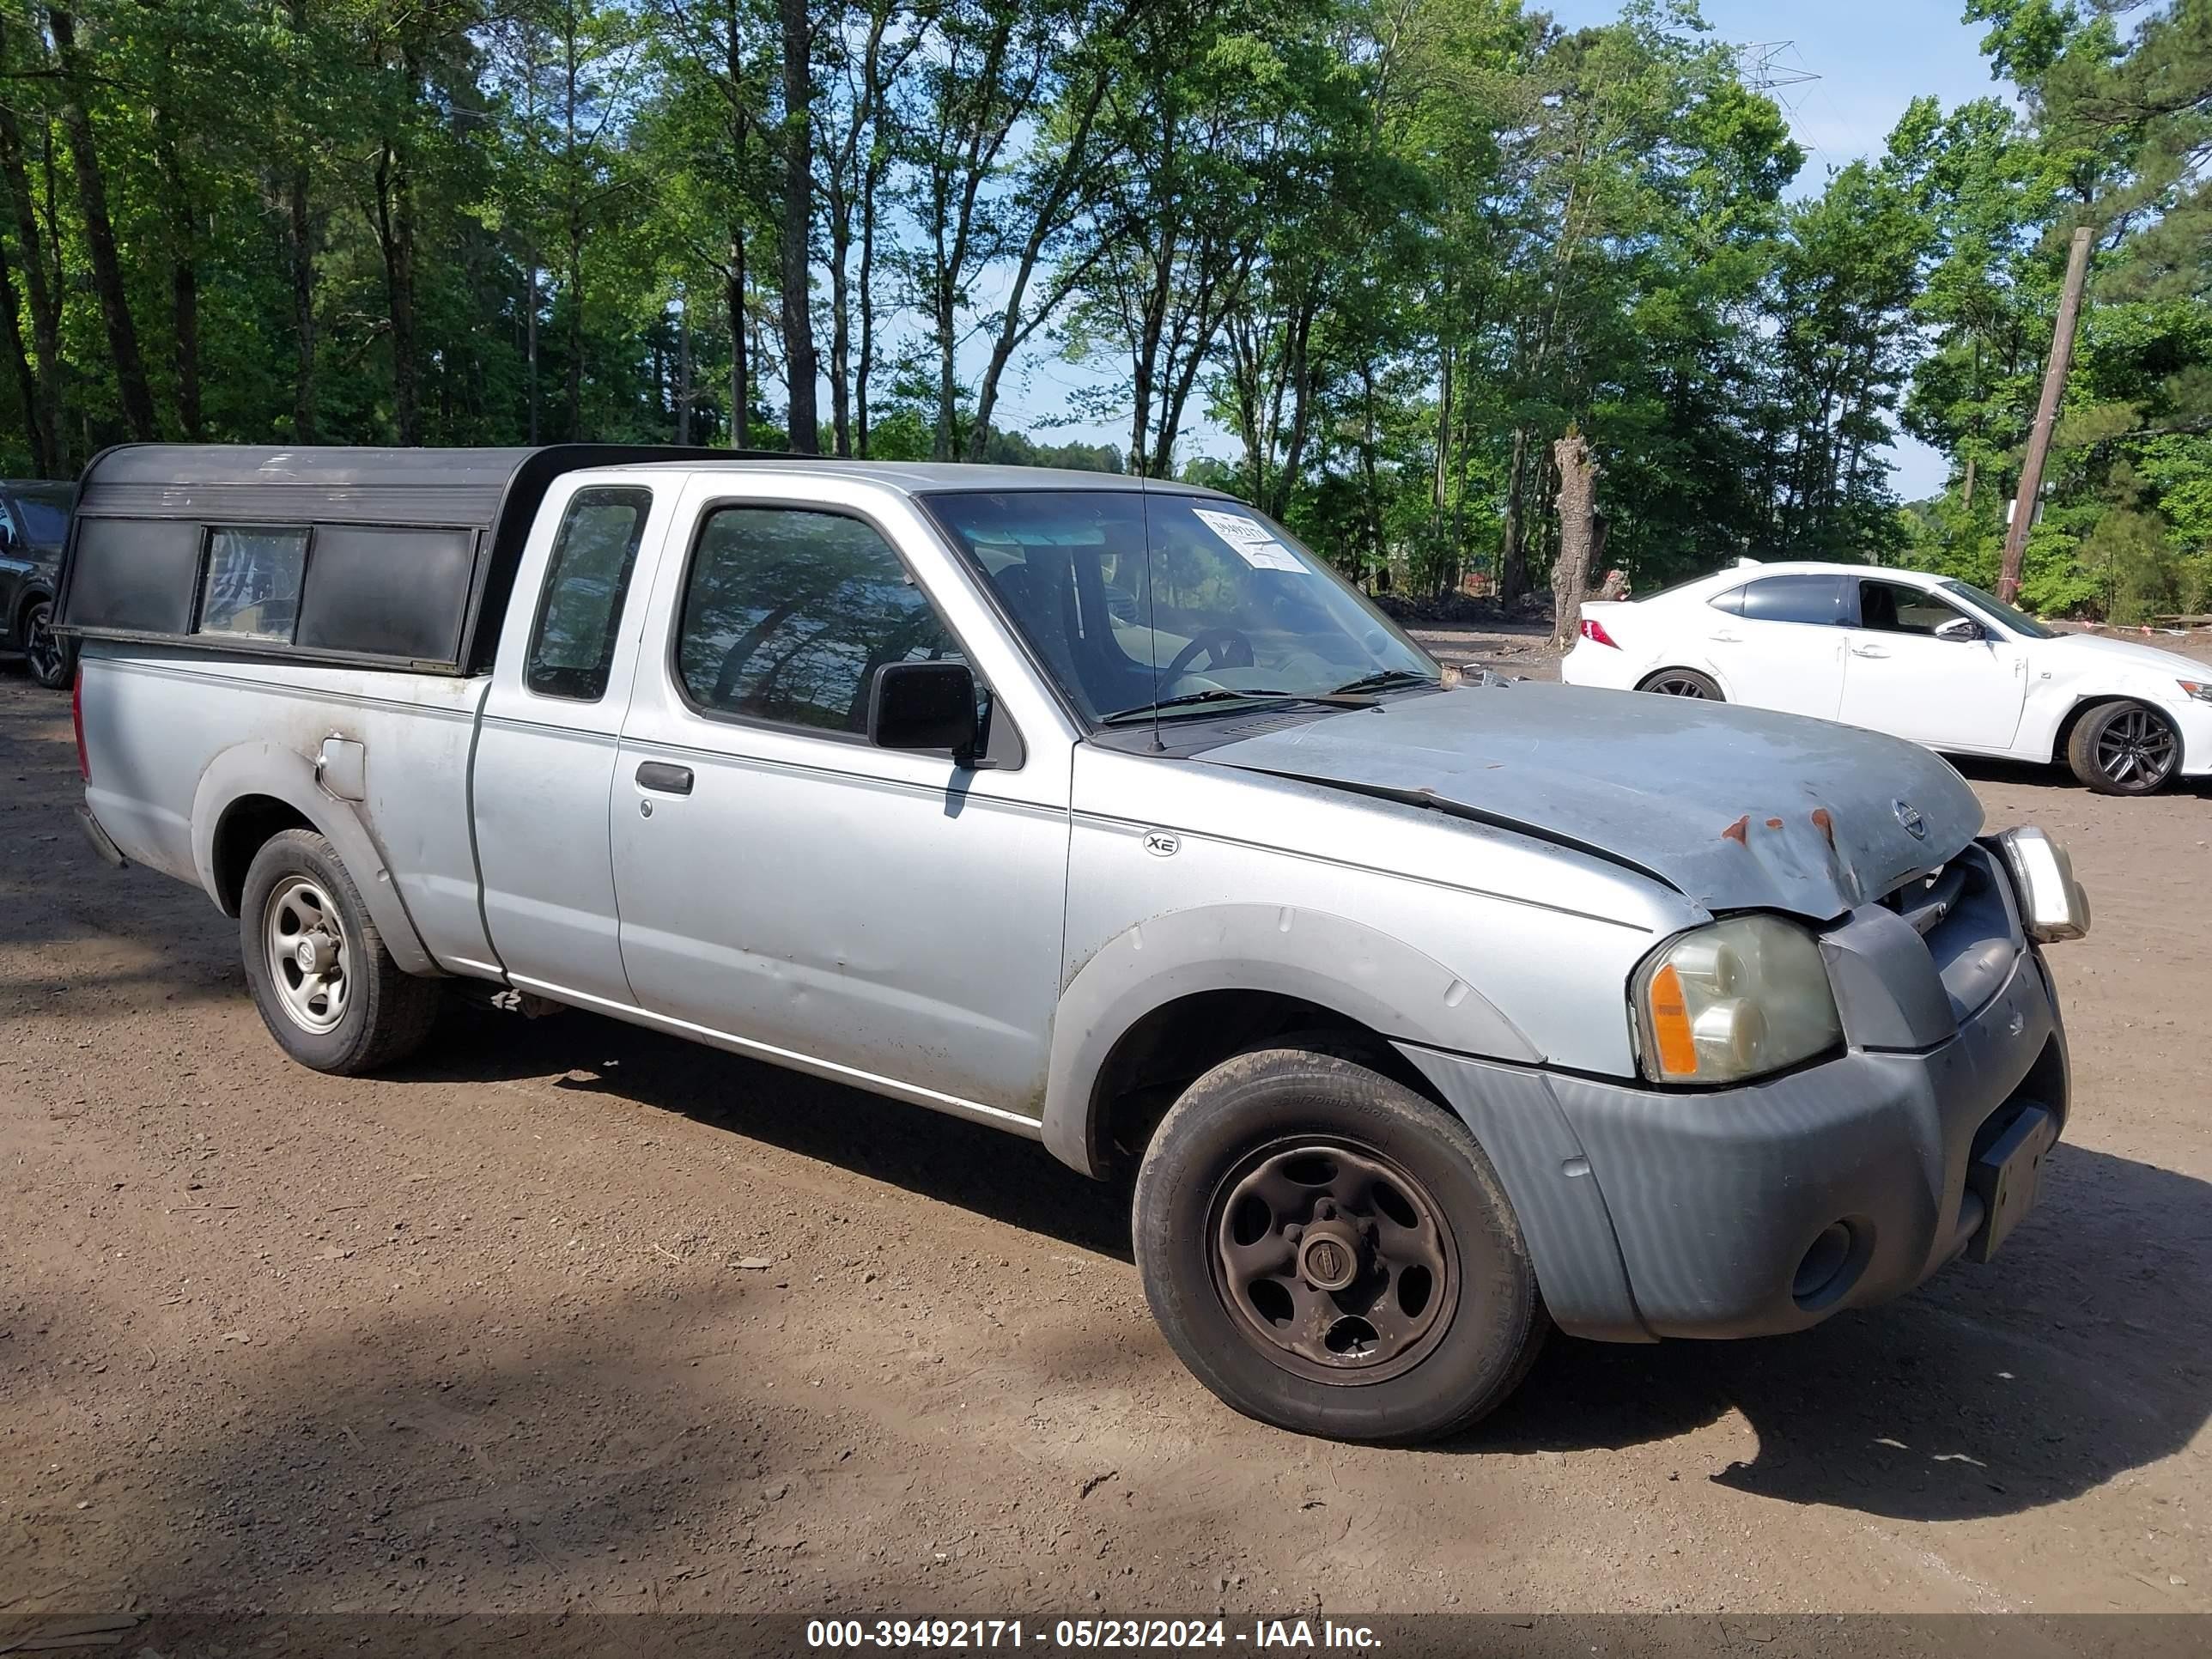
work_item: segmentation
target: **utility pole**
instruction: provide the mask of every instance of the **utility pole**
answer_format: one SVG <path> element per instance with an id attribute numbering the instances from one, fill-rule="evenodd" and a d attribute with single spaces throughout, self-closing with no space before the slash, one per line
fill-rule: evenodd
<path id="1" fill-rule="evenodd" d="M 2049 446 L 2069 370 L 2093 237 L 2092 228 L 2085 226 L 2075 230 L 2045 383 L 2027 451 L 2003 552 L 1998 590 L 1998 599 L 2009 605 L 2016 600 L 2026 542 L 2035 516 Z"/>

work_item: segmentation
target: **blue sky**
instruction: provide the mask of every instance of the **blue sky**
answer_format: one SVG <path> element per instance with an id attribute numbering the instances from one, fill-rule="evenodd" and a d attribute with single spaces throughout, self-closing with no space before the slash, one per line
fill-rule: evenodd
<path id="1" fill-rule="evenodd" d="M 1962 23 L 1964 0 L 1703 0 L 1700 9 L 1716 38 L 1734 44 L 1789 45 L 1778 57 L 1778 67 L 1820 77 L 1802 84 L 1776 88 L 1771 94 L 1790 113 L 1794 137 L 1810 152 L 1798 189 L 1818 190 L 1829 168 L 1880 152 L 1892 127 L 1913 96 L 1932 93 L 1948 106 L 1998 90 L 1978 48 L 1985 25 Z M 1620 9 L 1610 0 L 1555 0 L 1547 8 L 1562 23 L 1577 26 L 1611 20 Z"/>
<path id="2" fill-rule="evenodd" d="M 1948 106 L 1998 90 L 1978 48 L 1984 26 L 1960 22 L 1965 0 L 1703 0 L 1702 12 L 1717 38 L 1732 44 L 1775 44 L 1778 68 L 1819 78 L 1772 90 L 1789 113 L 1794 135 L 1809 154 L 1795 192 L 1818 191 L 1831 169 L 1881 151 L 1888 133 L 1914 96 L 1932 93 Z M 1012 367 L 996 419 L 1004 426 L 1030 429 L 1038 436 L 1127 446 L 1126 420 L 1046 428 L 1043 422 L 1065 410 L 1067 393 L 1103 378 L 1097 371 L 1059 360 L 1047 350 L 1029 352 Z M 1946 482 L 1942 456 L 1907 438 L 1892 450 L 1893 484 L 1905 500 L 1934 495 Z M 1553 0 L 1545 9 L 1570 27 L 1607 21 L 1620 15 L 1619 0 Z M 1203 422 L 1187 438 L 1183 452 L 1231 455 L 1236 444 L 1229 434 Z"/>
<path id="3" fill-rule="evenodd" d="M 1947 107 L 2010 88 L 1992 80 L 1978 45 L 1987 25 L 1962 23 L 1964 0 L 1702 0 L 1700 9 L 1717 38 L 1735 44 L 1777 46 L 1776 68 L 1820 78 L 1771 90 L 1790 114 L 1793 135 L 1809 154 L 1792 194 L 1818 192 L 1831 170 L 1882 151 L 1889 132 L 1913 97 L 1933 94 Z M 1903 436 L 1890 452 L 1893 485 L 1904 500 L 1919 499 L 1938 492 L 1946 482 L 1947 465 L 1939 453 Z M 1602 0 L 1556 0 L 1547 9 L 1570 27 L 1606 21 L 1619 15 L 1619 5 Z"/>

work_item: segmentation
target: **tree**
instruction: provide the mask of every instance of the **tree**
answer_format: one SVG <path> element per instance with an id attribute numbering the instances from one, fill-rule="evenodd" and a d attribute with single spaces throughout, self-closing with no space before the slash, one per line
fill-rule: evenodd
<path id="1" fill-rule="evenodd" d="M 571 436 L 1096 465 L 1097 446 L 1007 431 L 1015 392 L 1068 394 L 1036 420 L 1120 431 L 1120 465 L 1233 485 L 1368 586 L 1422 597 L 1484 578 L 1515 599 L 1569 555 L 1558 435 L 1572 428 L 1603 460 L 1605 556 L 1647 586 L 1745 553 L 1912 559 L 1989 580 L 2042 374 L 2069 228 L 2097 230 L 2092 294 L 2023 572 L 2027 604 L 2130 617 L 2201 607 L 2212 586 L 2212 301 L 2205 259 L 2212 0 L 1973 0 L 2000 94 L 1907 107 L 1883 151 L 1784 198 L 1805 156 L 1687 0 L 1623 0 L 1614 15 L 1564 28 L 1525 0 L 40 0 L 0 15 L 0 441 L 9 469 L 64 474 L 101 445 L 160 432 L 227 442 L 517 442 Z M 1952 460 L 1942 497 L 1900 507 L 1885 457 L 1900 424 Z"/>
<path id="2" fill-rule="evenodd" d="M 47 15 L 64 99 L 60 113 L 75 172 L 86 247 L 104 319 L 123 410 L 133 436 L 144 442 L 155 437 L 155 413 L 140 353 L 139 340 L 108 210 L 106 182 L 89 101 L 91 82 L 78 41 L 74 15 L 67 9 L 50 6 Z"/>
<path id="3" fill-rule="evenodd" d="M 812 223 L 812 26 L 808 0 L 778 0 L 784 101 L 781 139 L 784 160 L 781 258 L 781 312 L 789 398 L 789 422 L 792 447 L 801 454 L 819 453 L 817 386 L 818 364 L 812 329 L 810 275 L 810 242 Z"/>

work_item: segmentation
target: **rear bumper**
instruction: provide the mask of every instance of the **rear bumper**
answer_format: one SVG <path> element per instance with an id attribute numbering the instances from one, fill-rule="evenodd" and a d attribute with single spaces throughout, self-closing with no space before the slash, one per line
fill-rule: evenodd
<path id="1" fill-rule="evenodd" d="M 2021 948 L 1997 991 L 1945 1042 L 1911 1053 L 1856 1048 L 1832 1061 L 1746 1087 L 1692 1095 L 1510 1067 L 1413 1048 L 1406 1051 L 1474 1127 L 1515 1204 L 1553 1316 L 1570 1333 L 1607 1340 L 1744 1337 L 1803 1329 L 1845 1308 L 1875 1304 L 1906 1292 L 1961 1254 L 1985 1255 L 2033 1197 L 2036 1170 L 2067 1115 L 2069 1085 L 2062 1021 L 2038 953 Z M 2004 1181 L 1988 1166 L 1992 1150 L 2012 1157 Z"/>
<path id="2" fill-rule="evenodd" d="M 74 808 L 75 812 L 95 852 L 103 860 L 118 869 L 127 868 L 127 860 L 112 839 L 100 823 L 88 806 L 82 804 Z"/>
<path id="3" fill-rule="evenodd" d="M 1637 671 L 1625 651 L 1618 647 L 1598 645 L 1586 639 L 1579 639 L 1561 660 L 1561 678 L 1567 684 L 1604 689 L 1633 689 Z"/>

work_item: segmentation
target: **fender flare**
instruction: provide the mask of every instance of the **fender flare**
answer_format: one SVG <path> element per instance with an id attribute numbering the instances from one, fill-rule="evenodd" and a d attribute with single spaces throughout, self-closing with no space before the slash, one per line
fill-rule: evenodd
<path id="1" fill-rule="evenodd" d="M 232 913 L 222 899 L 215 864 L 216 834 L 227 812 L 240 799 L 258 795 L 279 800 L 298 811 L 331 845 L 351 875 L 392 959 L 404 972 L 434 976 L 443 972 L 423 945 L 374 837 L 352 804 L 333 797 L 321 787 L 313 763 L 297 752 L 264 739 L 239 744 L 222 752 L 203 772 L 194 796 L 191 821 L 194 869 L 204 889 L 228 915 Z"/>
<path id="2" fill-rule="evenodd" d="M 1115 1046 L 1147 1014 L 1194 994 L 1235 990 L 1270 992 L 1307 1001 L 1359 1022 L 1386 1037 L 1455 1053 L 1533 1063 L 1541 1058 L 1527 1037 L 1461 974 L 1372 926 L 1324 912 L 1275 905 L 1219 904 L 1159 916 L 1133 926 L 1099 949 L 1066 985 L 1055 1012 L 1042 1121 L 1042 1139 L 1053 1155 L 1085 1174 L 1103 1175 L 1095 1150 L 1096 1085 Z"/>

